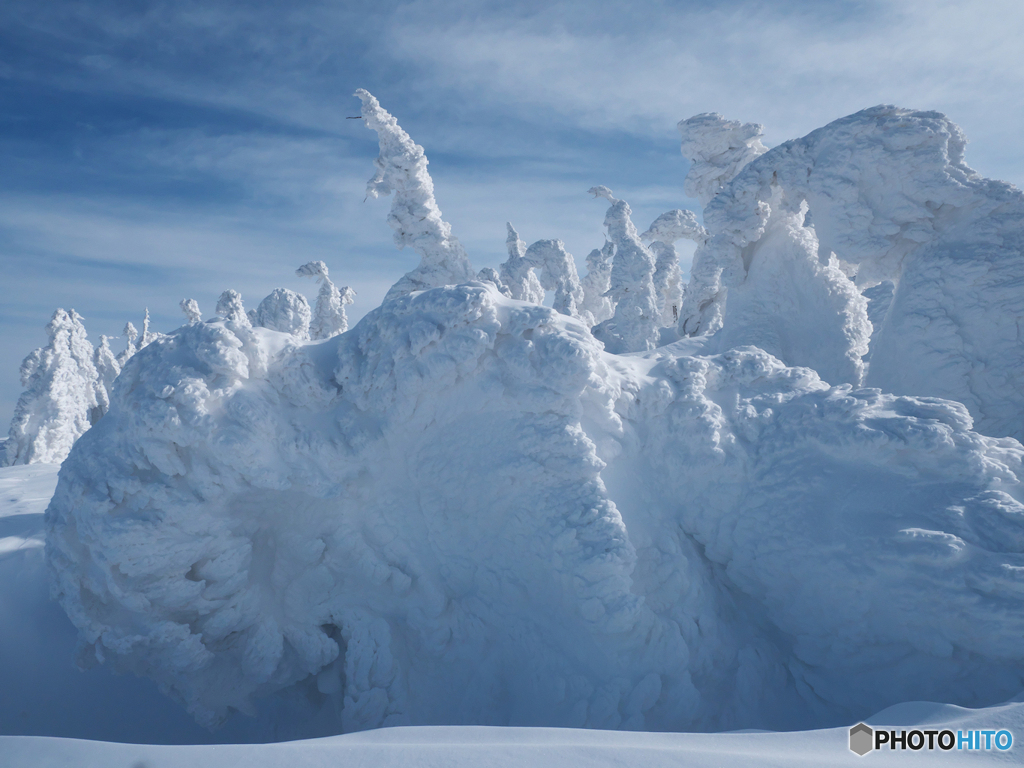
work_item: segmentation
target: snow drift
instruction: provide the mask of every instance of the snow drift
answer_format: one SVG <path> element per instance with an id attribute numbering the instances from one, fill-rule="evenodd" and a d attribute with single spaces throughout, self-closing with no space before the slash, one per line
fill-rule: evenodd
<path id="1" fill-rule="evenodd" d="M 127 360 L 111 391 L 109 411 L 71 450 L 47 514 L 47 549 L 56 595 L 80 631 L 82 663 L 106 662 L 154 679 L 206 725 L 264 707 L 315 735 L 400 724 L 511 724 L 660 730 L 811 727 L 849 721 L 903 700 L 926 699 L 973 706 L 1002 702 L 1024 688 L 1024 447 L 1013 438 L 1021 397 L 1011 384 L 1021 362 L 1006 333 L 987 341 L 983 329 L 1020 303 L 1020 192 L 974 176 L 961 162 L 962 136 L 940 115 L 877 107 L 766 153 L 753 126 L 701 115 L 683 130 L 698 158 L 692 187 L 709 199 L 704 229 L 680 210 L 663 215 L 642 238 L 661 245 L 656 260 L 631 222 L 629 206 L 606 190 L 608 245 L 593 256 L 595 278 L 582 281 L 558 240 L 526 246 L 508 227 L 509 262 L 479 282 L 436 206 L 423 152 L 369 94 L 360 92 L 367 121 L 381 136 L 375 191 L 396 190 L 390 223 L 423 259 L 353 330 L 314 341 L 251 323 L 237 297 L 226 291 L 217 317 L 157 338 Z M 694 270 L 684 295 L 674 282 L 670 244 L 681 236 L 699 242 Z M 915 337 L 925 348 L 918 370 L 893 362 Z M 951 302 L 964 311 L 932 324 L 920 320 Z M 678 332 L 659 327 L 682 293 Z M 536 304 L 545 287 L 557 291 L 558 311 Z"/>

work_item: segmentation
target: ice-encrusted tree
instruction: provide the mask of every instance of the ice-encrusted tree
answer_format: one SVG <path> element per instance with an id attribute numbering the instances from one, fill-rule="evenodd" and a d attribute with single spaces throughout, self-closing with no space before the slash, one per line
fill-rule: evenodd
<path id="1" fill-rule="evenodd" d="M 57 309 L 46 329 L 49 339 L 48 345 L 34 351 L 26 357 L 21 366 L 21 384 L 25 389 L 18 401 L 5 448 L 5 464 L 62 463 L 74 443 L 108 409 L 109 401 L 93 361 L 94 349 L 87 339 L 81 316 L 73 310 Z"/>
<path id="2" fill-rule="evenodd" d="M 717 113 L 703 113 L 679 122 L 677 126 L 681 135 L 681 154 L 692 162 L 684 182 L 684 192 L 689 196 L 699 198 L 702 207 L 706 207 L 712 198 L 752 160 L 768 151 L 759 139 L 763 133 L 763 125 L 730 120 Z"/>
<path id="3" fill-rule="evenodd" d="M 484 267 L 478 272 L 477 277 L 478 281 L 493 283 L 499 292 L 506 296 L 511 297 L 511 293 L 509 289 L 502 280 L 497 270 L 491 267 Z"/>
<path id="4" fill-rule="evenodd" d="M 380 152 L 375 162 L 376 173 L 367 186 L 367 194 L 373 198 L 395 193 L 387 222 L 395 232 L 394 239 L 399 248 L 410 246 L 422 256 L 420 264 L 391 287 L 386 295 L 387 299 L 430 288 L 473 281 L 475 273 L 461 244 L 452 234 L 450 224 L 444 221 L 435 199 L 432 181 L 427 169 L 428 161 L 423 151 L 398 124 L 397 119 L 383 109 L 375 97 L 365 90 L 360 89 L 354 94 L 362 100 L 362 115 L 365 125 L 378 133 Z"/>
<path id="5" fill-rule="evenodd" d="M 614 252 L 614 246 L 609 240 L 601 249 L 595 249 L 587 256 L 586 261 L 588 271 L 582 282 L 584 297 L 580 312 L 589 312 L 594 324 L 598 324 L 612 317 L 614 313 L 614 304 L 611 298 L 606 294 L 610 288 L 611 269 Z"/>
<path id="6" fill-rule="evenodd" d="M 306 298 L 300 294 L 284 288 L 277 288 L 261 301 L 256 311 L 254 325 L 277 331 L 291 334 L 302 340 L 308 339 L 312 314 Z"/>
<path id="7" fill-rule="evenodd" d="M 508 258 L 500 267 L 500 276 L 502 281 L 508 288 L 513 299 L 539 304 L 543 304 L 545 297 L 545 291 L 533 269 L 532 265 L 525 260 L 526 246 L 511 223 L 507 222 L 507 237 L 506 242 L 508 254 Z"/>
<path id="8" fill-rule="evenodd" d="M 182 299 L 179 305 L 186 318 L 190 324 L 201 322 L 202 316 L 198 303 L 195 299 Z"/>
<path id="9" fill-rule="evenodd" d="M 108 398 L 114 381 L 120 373 L 121 368 L 109 345 L 109 336 L 101 335 L 99 345 L 96 349 L 93 358 L 93 362 L 97 372 L 98 379 Z"/>
<path id="10" fill-rule="evenodd" d="M 543 289 L 556 291 L 552 307 L 562 314 L 575 317 L 579 316 L 578 307 L 583 299 L 583 292 L 573 258 L 565 249 L 561 240 L 541 240 L 529 245 L 523 260 L 539 273 L 538 278 Z"/>
<path id="11" fill-rule="evenodd" d="M 249 317 L 245 310 L 240 293 L 232 289 L 223 292 L 219 298 L 216 307 L 216 313 L 225 319 L 226 321 L 235 323 L 243 327 L 251 327 L 251 322 Z"/>
<path id="12" fill-rule="evenodd" d="M 678 254 L 673 243 L 680 239 L 689 239 L 699 243 L 703 242 L 707 234 L 691 211 L 678 209 L 661 214 L 640 237 L 642 242 L 650 243 L 650 248 L 656 259 L 655 270 L 653 280 L 663 327 L 675 326 L 678 322 L 684 291 Z"/>
<path id="13" fill-rule="evenodd" d="M 123 334 L 126 340 L 126 347 L 117 357 L 117 363 L 122 369 L 125 364 L 138 350 L 135 342 L 138 337 L 138 332 L 134 325 L 129 320 L 124 327 Z"/>
<path id="14" fill-rule="evenodd" d="M 144 315 L 143 326 L 140 349 L 146 346 L 160 336 L 162 334 L 152 333 L 150 330 L 150 314 L 147 306 Z"/>
<path id="15" fill-rule="evenodd" d="M 589 191 L 596 197 L 603 197 L 611 203 L 605 218 L 608 240 L 615 246 L 608 295 L 616 303 L 613 317 L 593 327 L 594 336 L 604 342 L 606 350 L 615 354 L 651 350 L 657 346 L 659 338 L 659 313 L 653 280 L 655 261 L 653 254 L 643 245 L 630 218 L 631 210 L 626 202 L 615 198 L 607 187 L 597 186 Z"/>
<path id="16" fill-rule="evenodd" d="M 321 340 L 331 338 L 348 330 L 348 322 L 345 306 L 354 303 L 355 291 L 346 285 L 339 289 L 330 279 L 328 268 L 324 261 L 313 261 L 305 264 L 296 270 L 296 275 L 314 278 L 321 284 L 309 328 L 309 337 L 314 340 Z"/>

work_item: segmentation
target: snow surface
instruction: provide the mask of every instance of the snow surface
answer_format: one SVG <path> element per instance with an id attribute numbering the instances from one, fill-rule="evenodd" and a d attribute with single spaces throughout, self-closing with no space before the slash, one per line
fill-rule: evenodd
<path id="1" fill-rule="evenodd" d="M 114 765 L 143 765 L 155 768 L 261 768 L 302 766 L 374 766 L 378 768 L 492 767 L 571 768 L 577 767 L 656 768 L 702 767 L 725 768 L 864 765 L 863 759 L 848 750 L 848 728 L 785 733 L 731 733 L 715 734 L 614 732 L 576 729 L 471 726 L 399 727 L 313 740 L 261 745 L 237 745 L 174 747 L 123 744 L 24 737 L 0 737 L 0 750 L 9 768 L 61 768 L 70 764 L 83 768 L 107 768 Z M 870 719 L 871 724 L 892 726 L 929 725 L 956 730 L 1007 729 L 1016 734 L 1024 732 L 1024 704 L 1014 703 L 978 710 L 916 702 L 882 712 Z M 1020 747 L 1015 743 L 1009 751 L 958 752 L 954 754 L 882 750 L 866 755 L 871 765 L 901 766 L 943 761 L 963 765 L 1003 765 L 1020 763 Z"/>
<path id="2" fill-rule="evenodd" d="M 1024 689 L 1024 513 L 1020 317 L 1024 304 L 1024 207 L 1017 189 L 980 178 L 963 163 L 963 135 L 943 115 L 884 107 L 863 111 L 768 152 L 759 142 L 760 127 L 705 114 L 680 123 L 683 151 L 695 159 L 686 185 L 706 202 L 704 230 L 689 211 L 669 211 L 638 236 L 628 205 L 602 186 L 590 191 L 608 200 L 606 246 L 590 255 L 584 281 L 557 239 L 526 246 L 509 224 L 507 263 L 477 274 L 437 208 L 424 153 L 367 92 L 360 91 L 365 122 L 381 140 L 371 195 L 394 193 L 389 223 L 423 260 L 350 332 L 344 310 L 352 292 L 335 288 L 322 261 L 298 269 L 322 284 L 315 313 L 300 295 L 280 289 L 248 313 L 237 291 L 224 291 L 211 321 L 183 303 L 189 323 L 166 336 L 149 330 L 117 360 L 84 344 L 68 358 L 102 366 L 73 385 L 99 387 L 91 428 L 71 447 L 45 515 L 46 556 L 53 592 L 78 632 L 77 659 L 104 691 L 125 691 L 138 719 L 156 710 L 153 684 L 227 739 L 304 738 L 393 726 L 560 726 L 595 731 L 403 729 L 287 747 L 327 751 L 372 748 L 381 760 L 505 760 L 525 749 L 561 765 L 567 750 L 625 764 L 692 758 L 730 762 L 795 749 L 820 762 L 849 760 L 844 733 L 632 736 L 601 732 L 829 728 L 907 701 L 946 701 L 1019 723 L 1020 705 L 997 708 Z M 52 638 L 68 639 L 68 624 L 40 607 L 39 510 L 1 516 L 0 575 L 18 587 L 4 593 L 13 626 L 59 626 Z M 0 475 L 18 486 L 12 510 L 53 479 L 41 464 L 37 474 Z M 879 717 L 972 719 L 972 712 L 904 705 Z M 683 293 L 673 242 L 683 236 L 698 242 L 690 282 Z M 66 742 L 14 739 L 26 760 L 61 754 Z M 26 688 L 34 667 L 4 664 L 13 691 Z M 32 398 L 61 400 L 64 378 L 51 376 Z M 3 641 L 28 658 L 30 633 L 13 632 Z M 36 372 L 63 347 L 54 342 L 28 365 Z M 121 688 L 102 669 L 134 673 Z M 95 760 L 112 759 L 114 748 L 95 744 Z M 265 759 L 298 759 L 266 748 Z M 213 759 L 203 750 L 173 759 Z"/>
<path id="3" fill-rule="evenodd" d="M 712 239 L 696 252 L 680 330 L 689 333 L 719 333 L 717 350 L 744 343 L 755 344 L 791 364 L 811 365 L 829 382 L 864 383 L 892 393 L 943 397 L 963 403 L 984 435 L 1024 437 L 1024 387 L 1019 386 L 1024 357 L 1020 326 L 1024 310 L 1024 197 L 1013 185 L 982 178 L 964 163 L 965 138 L 959 128 L 940 113 L 879 106 L 846 117 L 752 159 L 707 205 L 704 220 Z M 860 291 L 885 280 L 897 287 L 875 337 L 869 370 L 862 365 L 872 331 Z"/>
<path id="4" fill-rule="evenodd" d="M 802 727 L 841 723 L 911 698 L 978 706 L 1001 702 L 1022 690 L 1024 506 L 1019 503 L 1022 445 L 973 433 L 967 411 L 958 403 L 826 385 L 808 368 L 790 368 L 755 347 L 695 358 L 684 341 L 638 358 L 608 355 L 577 319 L 507 298 L 489 284 L 473 283 L 400 297 L 369 313 L 351 332 L 317 345 L 224 319 L 186 326 L 139 352 L 122 371 L 109 414 L 74 446 L 48 512 L 48 553 L 61 603 L 82 634 L 83 657 L 150 676 L 210 725 L 281 690 L 292 698 L 279 706 L 311 730 L 439 723 L 528 724 L 659 730 Z"/>

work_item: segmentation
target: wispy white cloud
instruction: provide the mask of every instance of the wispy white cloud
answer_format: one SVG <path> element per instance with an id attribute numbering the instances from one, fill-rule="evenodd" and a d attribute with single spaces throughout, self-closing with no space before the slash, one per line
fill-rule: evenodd
<path id="1" fill-rule="evenodd" d="M 746 3 L 729 7 L 645 4 L 604 28 L 576 28 L 572 16 L 587 14 L 587 5 L 557 4 L 536 15 L 437 20 L 433 25 L 427 13 L 391 29 L 389 50 L 423 72 L 427 91 L 445 88 L 477 103 L 597 129 L 613 129 L 652 135 L 667 132 L 675 122 L 698 112 L 719 111 L 737 118 L 765 123 L 771 143 L 796 137 L 843 115 L 883 102 L 947 112 L 975 138 L 971 157 L 983 171 L 1012 181 L 1024 179 L 1024 153 L 1015 137 L 1024 114 L 1024 59 L 1019 52 L 1024 32 L 1024 5 L 1012 0 L 971 2 L 893 0 L 860 4 L 847 15 L 820 12 L 832 4 Z"/>

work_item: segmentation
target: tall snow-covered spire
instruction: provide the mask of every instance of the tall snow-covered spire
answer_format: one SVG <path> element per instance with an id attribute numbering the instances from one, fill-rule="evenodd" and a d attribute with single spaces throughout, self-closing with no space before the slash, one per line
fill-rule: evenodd
<path id="1" fill-rule="evenodd" d="M 581 313 L 589 312 L 592 319 L 592 324 L 598 324 L 612 317 L 614 313 L 614 303 L 606 294 L 610 288 L 610 282 L 612 263 L 614 252 L 614 244 L 607 240 L 605 244 L 601 249 L 595 249 L 587 256 L 586 261 L 588 271 L 582 282 L 584 293 L 584 299 L 581 308 Z"/>
<path id="2" fill-rule="evenodd" d="M 329 270 L 324 261 L 312 261 L 295 270 L 297 275 L 314 278 L 321 284 L 312 319 L 309 325 L 309 335 L 312 340 L 319 340 L 331 338 L 348 330 L 348 322 L 345 306 L 354 303 L 355 291 L 346 285 L 339 290 L 329 278 Z"/>
<path id="3" fill-rule="evenodd" d="M 107 410 L 109 402 L 93 362 L 94 350 L 87 338 L 81 317 L 73 310 L 57 309 L 46 329 L 50 340 L 48 345 L 31 353 L 21 365 L 21 382 L 25 390 L 18 400 L 6 447 L 5 464 L 60 463 L 66 458 L 73 444 Z"/>
<path id="4" fill-rule="evenodd" d="M 524 262 L 540 272 L 539 280 L 544 289 L 555 291 L 553 308 L 562 314 L 579 317 L 578 306 L 583 302 L 583 292 L 573 258 L 565 249 L 561 240 L 540 240 L 533 244 L 526 250 Z"/>
<path id="5" fill-rule="evenodd" d="M 359 89 L 355 94 L 362 100 L 362 116 L 367 127 L 376 131 L 379 139 L 380 153 L 375 162 L 377 171 L 366 187 L 368 196 L 394 195 L 388 222 L 395 232 L 394 239 L 399 248 L 410 246 L 422 256 L 420 265 L 400 279 L 388 292 L 385 298 L 391 298 L 415 291 L 474 280 L 475 273 L 461 244 L 451 233 L 451 226 L 443 220 L 434 196 L 433 184 L 427 169 L 428 162 L 422 147 L 414 143 L 410 137 L 369 92 Z"/>
<path id="6" fill-rule="evenodd" d="M 122 333 L 126 340 L 126 347 L 116 358 L 118 365 L 122 368 L 127 361 L 137 352 L 138 348 L 134 342 L 138 337 L 138 332 L 134 325 L 129 321 L 126 324 Z"/>
<path id="7" fill-rule="evenodd" d="M 93 358 L 93 363 L 96 369 L 98 381 L 107 395 L 108 402 L 112 384 L 120 372 L 120 366 L 109 345 L 109 337 L 101 334 L 100 345 L 96 348 Z M 105 405 L 102 410 L 106 411 Z"/>
<path id="8" fill-rule="evenodd" d="M 651 350 L 657 346 L 659 337 L 659 314 L 653 280 L 656 259 L 641 242 L 630 217 L 631 211 L 627 203 L 614 197 L 606 186 L 591 187 L 590 193 L 606 199 L 611 203 L 605 218 L 608 239 L 615 247 L 610 280 L 611 285 L 607 294 L 615 303 L 615 311 L 612 318 L 594 327 L 594 336 L 604 342 L 607 351 L 617 354 Z"/>
<path id="9" fill-rule="evenodd" d="M 506 242 L 508 253 L 508 258 L 500 267 L 500 277 L 502 281 L 508 288 L 513 299 L 539 304 L 543 304 L 545 297 L 545 291 L 533 270 L 533 266 L 525 260 L 526 246 L 511 223 L 507 222 L 507 237 Z"/>
<path id="10" fill-rule="evenodd" d="M 142 336 L 140 346 L 140 348 L 146 346 L 156 338 L 156 334 L 150 333 L 150 314 L 147 306 L 144 315 Z"/>

